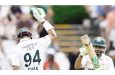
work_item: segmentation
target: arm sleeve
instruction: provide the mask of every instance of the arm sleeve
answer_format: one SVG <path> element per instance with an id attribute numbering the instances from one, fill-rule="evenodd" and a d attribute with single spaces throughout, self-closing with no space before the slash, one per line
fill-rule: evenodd
<path id="1" fill-rule="evenodd" d="M 19 61 L 18 48 L 14 47 L 16 48 L 13 48 L 11 56 L 11 61 L 12 65 L 19 66 L 20 66 Z"/>
<path id="2" fill-rule="evenodd" d="M 49 35 L 44 36 L 46 37 L 40 38 L 41 40 L 41 42 L 44 46 L 46 49 L 51 43 L 51 37 L 50 39 Z"/>
<path id="3" fill-rule="evenodd" d="M 87 56 L 85 56 L 82 58 L 82 62 L 81 60 L 82 68 L 83 66 L 84 68 L 87 63 Z"/>

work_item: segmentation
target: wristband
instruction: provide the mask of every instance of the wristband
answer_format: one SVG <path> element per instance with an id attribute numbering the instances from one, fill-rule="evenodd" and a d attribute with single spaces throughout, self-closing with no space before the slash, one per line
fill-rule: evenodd
<path id="1" fill-rule="evenodd" d="M 47 21 L 46 20 L 43 24 L 43 26 L 47 32 L 49 29 L 55 28 Z"/>

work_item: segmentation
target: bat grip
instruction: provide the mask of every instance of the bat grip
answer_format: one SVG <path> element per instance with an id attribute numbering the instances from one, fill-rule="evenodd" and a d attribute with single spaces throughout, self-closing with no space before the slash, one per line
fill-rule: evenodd
<path id="1" fill-rule="evenodd" d="M 89 46 L 90 45 L 90 41 L 89 44 L 84 44 L 85 46 Z"/>

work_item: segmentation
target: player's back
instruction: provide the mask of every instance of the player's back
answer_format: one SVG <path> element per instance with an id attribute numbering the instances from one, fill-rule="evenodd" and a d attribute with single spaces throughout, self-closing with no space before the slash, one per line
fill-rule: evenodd
<path id="1" fill-rule="evenodd" d="M 13 65 L 17 65 L 21 67 L 19 68 L 22 70 L 42 70 L 43 69 L 43 65 L 45 56 L 45 52 L 47 48 L 48 44 L 49 46 L 50 41 L 48 40 L 48 36 L 45 37 L 40 39 L 35 39 L 23 40 L 18 44 L 16 46 L 13 50 L 13 53 L 16 54 L 12 56 L 12 63 Z"/>

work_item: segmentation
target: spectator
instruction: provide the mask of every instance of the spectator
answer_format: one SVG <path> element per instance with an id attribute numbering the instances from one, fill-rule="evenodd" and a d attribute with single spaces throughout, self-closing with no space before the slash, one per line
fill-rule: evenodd
<path id="1" fill-rule="evenodd" d="M 91 23 L 91 28 L 96 28 L 94 27 L 98 25 L 98 19 L 97 6 L 95 5 L 90 5 L 92 6 L 87 5 L 86 7 L 85 5 L 86 10 L 90 17 Z"/>
<path id="2" fill-rule="evenodd" d="M 60 70 L 69 70 L 70 68 L 70 64 L 69 60 L 65 54 L 65 52 L 64 54 L 61 50 L 57 49 L 59 50 L 56 50 L 55 56 L 55 60 L 57 63 L 58 65 L 59 63 Z"/>
<path id="3" fill-rule="evenodd" d="M 7 59 L 5 54 L 3 50 L 2 43 L 2 39 L 0 37 L 0 70 L 6 70 L 11 69 L 10 63 Z"/>
<path id="4" fill-rule="evenodd" d="M 47 56 L 46 60 L 44 64 L 44 70 L 59 70 L 59 66 L 55 61 L 55 50 L 51 48 L 49 50 L 48 48 Z"/>
<path id="5" fill-rule="evenodd" d="M 115 53 L 114 55 L 115 51 L 115 10 L 110 11 L 107 15 L 107 19 L 106 17 L 108 24 L 107 29 L 106 34 L 107 32 L 106 36 L 108 37 L 108 44 L 109 48 L 107 52 L 106 53 L 110 56 L 111 56 L 114 62 L 114 66 L 115 64 Z"/>

